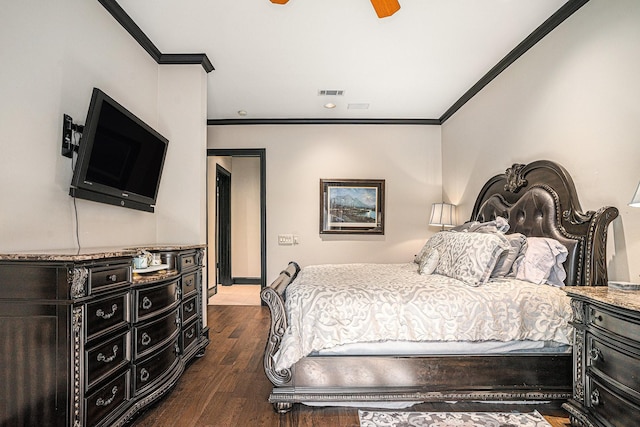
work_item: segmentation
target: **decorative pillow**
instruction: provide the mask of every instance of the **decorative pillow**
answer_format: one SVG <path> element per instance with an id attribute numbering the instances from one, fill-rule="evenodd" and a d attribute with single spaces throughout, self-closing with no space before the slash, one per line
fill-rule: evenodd
<path id="1" fill-rule="evenodd" d="M 450 232 L 442 231 L 435 234 L 429 238 L 425 244 L 421 249 L 417 255 L 415 256 L 414 261 L 416 264 L 420 264 L 423 259 L 429 255 L 430 251 L 438 248 L 438 246 L 442 244 L 444 240 L 443 235 Z"/>
<path id="2" fill-rule="evenodd" d="M 500 255 L 510 247 L 504 242 L 503 237 L 489 233 L 476 233 L 472 232 L 462 233 L 452 233 L 443 233 L 443 242 L 438 246 L 439 258 L 438 264 L 434 272 L 443 275 L 457 279 L 471 286 L 479 286 L 486 283 Z"/>
<path id="3" fill-rule="evenodd" d="M 509 245 L 509 249 L 501 254 L 490 277 L 503 277 L 516 274 L 512 269 L 515 262 L 523 257 L 525 253 L 527 245 L 527 239 L 523 234 L 517 233 L 503 235 Z"/>
<path id="4" fill-rule="evenodd" d="M 566 272 L 562 263 L 567 259 L 568 252 L 567 248 L 555 239 L 538 237 L 528 237 L 526 250 L 522 259 L 514 263 L 515 277 L 518 279 L 527 281 L 538 284 L 546 283 L 555 286 L 562 287 L 566 278 Z"/>
<path id="5" fill-rule="evenodd" d="M 439 258 L 439 253 L 437 249 L 434 249 L 429 252 L 429 254 L 423 258 L 419 264 L 418 273 L 428 275 L 433 274 L 438 264 Z"/>

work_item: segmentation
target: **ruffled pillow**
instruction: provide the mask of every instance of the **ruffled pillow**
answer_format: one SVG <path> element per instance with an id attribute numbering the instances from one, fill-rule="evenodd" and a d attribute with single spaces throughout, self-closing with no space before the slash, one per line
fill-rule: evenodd
<path id="1" fill-rule="evenodd" d="M 537 284 L 548 284 L 559 287 L 564 286 L 564 281 L 566 278 L 566 272 L 562 263 L 567 259 L 568 253 L 567 248 L 555 239 L 538 237 L 527 237 L 527 247 L 523 258 L 514 264 L 515 276 L 518 279 L 528 281 Z"/>
<path id="2" fill-rule="evenodd" d="M 485 222 L 471 221 L 465 223 L 459 226 L 452 228 L 451 231 L 458 232 L 475 232 L 496 233 L 498 232 L 505 233 L 509 230 L 510 226 L 508 222 L 504 217 L 498 217 L 493 220 Z"/>

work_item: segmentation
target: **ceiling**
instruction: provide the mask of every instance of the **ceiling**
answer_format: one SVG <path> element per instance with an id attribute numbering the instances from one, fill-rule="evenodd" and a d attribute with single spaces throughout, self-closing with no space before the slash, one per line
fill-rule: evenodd
<path id="1" fill-rule="evenodd" d="M 285 5 L 274 4 L 267 0 L 117 0 L 119 4 L 161 52 L 173 54 L 205 53 L 216 69 L 208 74 L 208 119 L 213 120 L 236 119 L 439 119 L 516 46 L 565 4 L 567 0 L 400 0 L 401 9 L 391 17 L 378 18 L 369 0 L 291 0 Z M 319 95 L 319 90 L 343 90 L 343 95 Z M 327 103 L 335 103 L 335 109 L 324 108 Z"/>

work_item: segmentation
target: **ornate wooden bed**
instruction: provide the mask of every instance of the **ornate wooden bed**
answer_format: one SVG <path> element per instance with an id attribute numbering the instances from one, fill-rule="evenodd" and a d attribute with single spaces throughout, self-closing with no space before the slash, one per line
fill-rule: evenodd
<path id="1" fill-rule="evenodd" d="M 346 404 L 369 405 L 396 402 L 489 401 L 565 400 L 571 396 L 573 371 L 571 353 L 515 353 L 468 355 L 410 355 L 330 356 L 308 355 L 297 362 L 289 369 L 275 370 L 273 357 L 280 345 L 288 323 L 285 304 L 287 286 L 295 280 L 300 268 L 292 261 L 271 285 L 263 289 L 261 296 L 271 311 L 271 326 L 264 356 L 265 373 L 274 386 L 269 399 L 277 412 L 287 412 L 295 402 L 323 405 Z M 563 167 L 553 162 L 543 160 L 527 164 L 515 164 L 504 173 L 493 177 L 482 188 L 473 207 L 472 219 L 482 222 L 494 219 L 498 216 L 506 218 L 510 226 L 509 233 L 516 232 L 533 237 L 551 237 L 562 243 L 569 251 L 564 265 L 567 275 L 566 286 L 599 286 L 607 284 L 606 245 L 608 224 L 619 214 L 615 207 L 604 207 L 596 211 L 582 211 L 572 179 Z"/>

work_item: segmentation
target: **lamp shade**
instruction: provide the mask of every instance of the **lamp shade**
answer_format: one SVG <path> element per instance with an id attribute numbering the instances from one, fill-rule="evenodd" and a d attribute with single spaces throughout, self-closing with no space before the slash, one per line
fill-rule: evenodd
<path id="1" fill-rule="evenodd" d="M 631 201 L 628 205 L 632 207 L 640 207 L 640 184 L 638 184 L 638 186 Z"/>
<path id="2" fill-rule="evenodd" d="M 448 203 L 441 202 L 443 203 L 436 203 L 432 204 L 431 216 L 430 218 L 429 225 L 436 226 L 448 227 L 452 227 L 456 225 L 456 209 L 455 205 Z"/>

